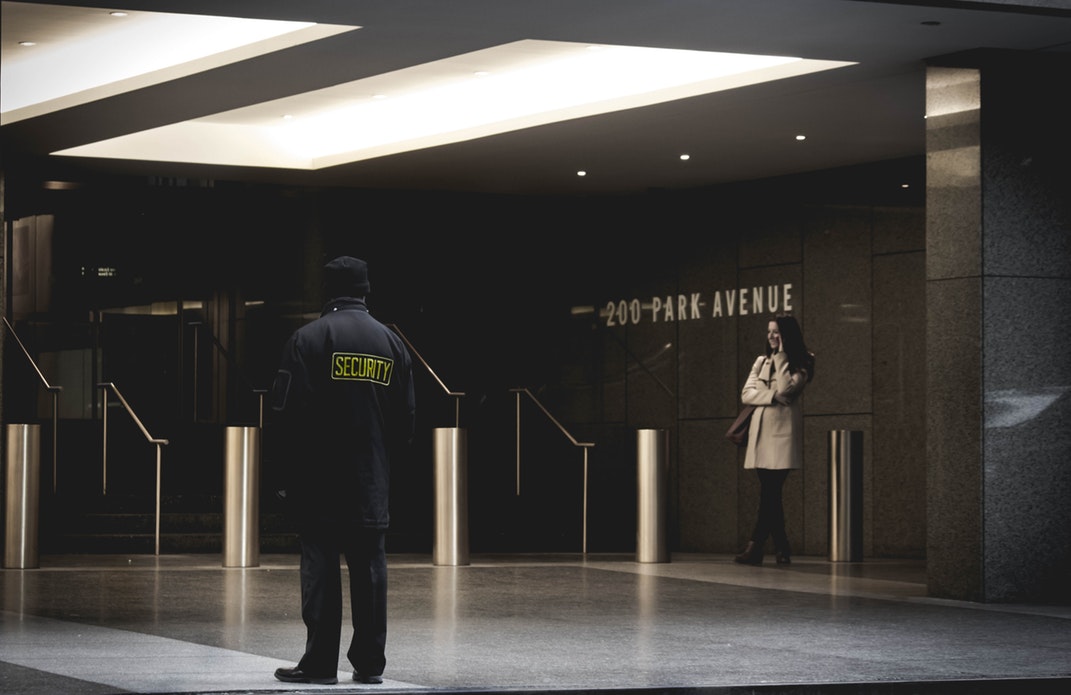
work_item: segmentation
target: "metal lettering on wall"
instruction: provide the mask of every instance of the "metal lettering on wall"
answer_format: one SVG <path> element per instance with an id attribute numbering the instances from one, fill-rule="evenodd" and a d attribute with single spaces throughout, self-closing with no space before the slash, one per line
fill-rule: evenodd
<path id="1" fill-rule="evenodd" d="M 704 301 L 702 292 L 653 297 L 648 303 L 638 299 L 611 301 L 607 302 L 602 311 L 607 327 L 612 327 L 640 323 L 646 319 L 654 323 L 729 317 L 792 311 L 792 283 L 750 287 L 716 291 Z"/>

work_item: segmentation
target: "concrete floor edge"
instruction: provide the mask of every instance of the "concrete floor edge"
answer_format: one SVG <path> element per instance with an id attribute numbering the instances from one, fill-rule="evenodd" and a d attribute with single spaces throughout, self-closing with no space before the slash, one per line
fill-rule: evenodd
<path id="1" fill-rule="evenodd" d="M 219 555 L 45 556 L 38 569 L 0 570 L 0 691 L 6 695 L 257 695 L 267 693 L 354 693 L 462 695 L 488 693 L 575 695 L 950 695 L 1071 692 L 1071 606 L 978 604 L 927 597 L 924 563 L 907 559 L 836 563 L 817 557 L 796 557 L 791 565 L 739 566 L 727 555 L 675 553 L 667 563 L 640 563 L 630 554 L 555 554 L 474 555 L 465 566 L 435 566 L 428 555 L 389 555 L 391 609 L 385 684 L 365 685 L 350 682 L 342 644 L 338 685 L 294 685 L 273 680 L 274 667 L 294 664 L 305 639 L 298 609 L 298 556 L 289 554 L 262 555 L 256 567 L 224 568 Z"/>
<path id="2" fill-rule="evenodd" d="M 516 693 L 520 695 L 992 695 L 1024 694 L 1029 695 L 1066 695 L 1071 687 L 1071 677 L 1055 678 L 1029 678 L 880 682 L 715 686 L 705 687 L 683 686 L 678 687 L 557 689 L 533 688 L 515 688 L 507 690 L 493 688 L 479 689 L 400 689 L 376 687 L 321 686 L 315 689 L 276 691 L 294 695 L 321 695 L 326 692 L 341 695 L 366 695 L 371 692 L 386 695 L 421 695 L 427 693 L 438 695 L 494 695 L 498 693 Z M 259 690 L 212 691 L 212 695 L 261 695 L 269 691 Z M 156 695 L 209 695 L 184 691 L 176 691 Z"/>

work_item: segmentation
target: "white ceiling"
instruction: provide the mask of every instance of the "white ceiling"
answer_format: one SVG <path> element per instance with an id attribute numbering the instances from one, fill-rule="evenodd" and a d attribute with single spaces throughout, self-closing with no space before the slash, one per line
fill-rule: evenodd
<path id="1" fill-rule="evenodd" d="M 38 155 L 240 109 L 527 40 L 773 55 L 858 63 L 851 66 L 532 127 L 314 170 L 199 165 L 114 159 L 78 159 L 79 166 L 109 172 L 314 185 L 517 193 L 613 193 L 710 185 L 922 155 L 924 151 L 924 60 L 974 49 L 1067 52 L 1071 45 L 1071 1 L 1025 2 L 1014 8 L 999 2 L 874 2 L 855 0 L 267 0 L 119 0 L 115 2 L 3 3 L 3 62 L 26 36 L 53 42 L 82 23 L 100 21 L 105 12 L 87 12 L 85 8 L 122 9 L 309 22 L 331 26 L 229 52 L 226 58 L 191 63 L 193 69 L 164 71 L 60 104 L 58 110 L 6 118 L 1 130 L 4 152 Z M 72 57 L 65 68 L 76 74 L 89 63 Z M 184 29 L 181 44 L 203 33 L 196 29 Z"/>

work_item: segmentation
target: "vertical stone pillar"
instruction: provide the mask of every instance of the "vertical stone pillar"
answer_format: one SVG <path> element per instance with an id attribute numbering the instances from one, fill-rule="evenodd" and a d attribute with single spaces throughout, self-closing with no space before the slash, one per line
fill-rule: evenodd
<path id="1" fill-rule="evenodd" d="M 1063 95 L 1070 71 L 1067 56 L 979 51 L 934 60 L 927 66 L 927 262 L 927 560 L 929 593 L 934 596 L 987 602 L 1064 600 L 1071 569 L 1071 397 L 1071 180 L 1069 173 L 1071 112 Z"/>

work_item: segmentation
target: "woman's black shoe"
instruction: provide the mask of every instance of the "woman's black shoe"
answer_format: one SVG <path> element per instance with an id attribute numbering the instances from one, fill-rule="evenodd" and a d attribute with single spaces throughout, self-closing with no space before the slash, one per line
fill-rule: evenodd
<path id="1" fill-rule="evenodd" d="M 763 560 L 763 550 L 761 546 L 757 546 L 754 541 L 749 541 L 744 551 L 734 557 L 734 561 L 739 564 L 756 565 L 761 565 Z"/>
<path id="2" fill-rule="evenodd" d="M 775 556 L 777 564 L 791 564 L 791 547 L 786 537 L 779 541 L 775 540 Z"/>

